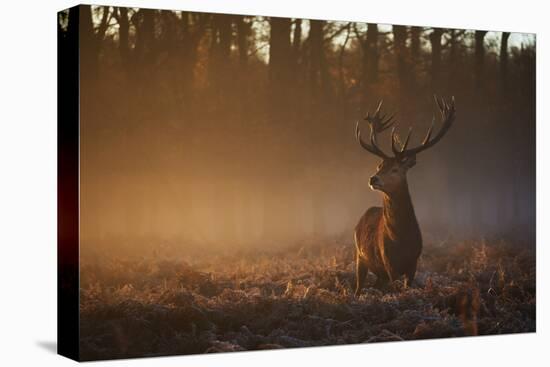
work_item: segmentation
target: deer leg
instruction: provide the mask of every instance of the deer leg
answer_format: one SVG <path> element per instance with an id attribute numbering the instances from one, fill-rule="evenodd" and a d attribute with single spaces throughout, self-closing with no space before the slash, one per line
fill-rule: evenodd
<path id="1" fill-rule="evenodd" d="M 416 270 L 416 264 L 410 269 L 405 274 L 405 282 L 404 284 L 405 288 L 412 287 L 415 276 Z"/>
<path id="2" fill-rule="evenodd" d="M 358 296 L 361 290 L 364 286 L 364 285 L 368 271 L 368 268 L 366 264 L 363 260 L 361 260 L 359 256 L 357 256 L 356 263 L 356 283 L 355 296 Z"/>
<path id="3" fill-rule="evenodd" d="M 380 273 L 375 275 L 377 275 L 376 283 L 375 281 L 374 287 L 378 289 L 385 289 L 388 285 L 389 279 L 386 273 Z"/>

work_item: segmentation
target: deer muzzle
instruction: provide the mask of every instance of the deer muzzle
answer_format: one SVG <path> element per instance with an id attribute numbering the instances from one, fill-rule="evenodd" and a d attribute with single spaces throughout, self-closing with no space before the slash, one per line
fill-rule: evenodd
<path id="1" fill-rule="evenodd" d="M 375 175 L 371 177 L 370 176 L 369 185 L 372 189 L 377 189 L 381 187 L 383 183 L 379 176 Z"/>

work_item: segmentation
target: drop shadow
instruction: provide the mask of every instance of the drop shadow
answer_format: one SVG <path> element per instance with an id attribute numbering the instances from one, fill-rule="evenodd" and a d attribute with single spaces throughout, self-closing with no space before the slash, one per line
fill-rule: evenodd
<path id="1" fill-rule="evenodd" d="M 47 351 L 52 353 L 57 354 L 57 342 L 55 341 L 37 341 L 36 344 L 41 347 Z"/>

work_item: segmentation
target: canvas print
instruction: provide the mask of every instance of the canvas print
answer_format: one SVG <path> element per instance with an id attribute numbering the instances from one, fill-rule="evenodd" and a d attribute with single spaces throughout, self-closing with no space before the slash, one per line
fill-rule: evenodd
<path id="1" fill-rule="evenodd" d="M 535 83 L 536 39 L 535 34 L 431 27 L 427 25 L 400 25 L 89 5 L 80 5 L 58 13 L 59 74 L 59 352 L 77 360 L 92 360 L 242 351 L 536 332 L 535 208 Z"/>

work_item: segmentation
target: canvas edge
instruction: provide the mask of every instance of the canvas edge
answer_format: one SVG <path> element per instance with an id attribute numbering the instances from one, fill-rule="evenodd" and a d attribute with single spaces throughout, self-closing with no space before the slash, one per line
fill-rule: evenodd
<path id="1" fill-rule="evenodd" d="M 79 14 L 80 5 L 66 9 L 59 11 L 56 16 L 57 36 L 57 130 L 58 141 L 57 146 L 57 195 L 58 219 L 57 252 L 57 354 L 78 361 L 80 360 L 79 345 L 79 219 L 79 86 Z M 61 13 L 68 11 L 72 15 L 70 18 L 72 23 L 64 31 L 61 27 L 60 20 Z"/>

